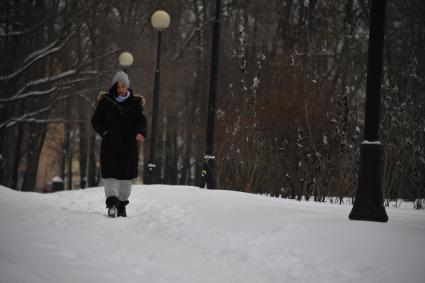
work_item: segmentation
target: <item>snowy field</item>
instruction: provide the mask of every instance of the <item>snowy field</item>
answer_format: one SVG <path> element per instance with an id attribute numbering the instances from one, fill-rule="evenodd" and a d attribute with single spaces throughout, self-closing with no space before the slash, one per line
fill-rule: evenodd
<path id="1" fill-rule="evenodd" d="M 348 216 L 352 206 L 295 201 L 220 190 L 213 191 L 181 186 L 135 186 L 127 210 L 129 218 L 107 218 L 105 210 L 103 188 L 99 188 L 46 194 L 17 192 L 0 186 L 0 283 L 131 282 L 245 282 L 334 282 L 425 283 L 425 212 L 404 208 L 388 208 L 389 223 L 349 221 Z"/>

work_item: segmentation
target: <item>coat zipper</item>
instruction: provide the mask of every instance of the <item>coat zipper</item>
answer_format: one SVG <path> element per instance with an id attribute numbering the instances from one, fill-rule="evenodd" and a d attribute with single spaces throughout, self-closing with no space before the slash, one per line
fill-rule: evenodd
<path id="1" fill-rule="evenodd" d="M 120 107 L 118 103 L 117 103 L 111 99 L 106 95 L 104 96 L 112 103 L 116 106 L 117 106 L 120 112 L 121 116 L 122 118 L 123 116 L 123 112 L 122 107 Z"/>

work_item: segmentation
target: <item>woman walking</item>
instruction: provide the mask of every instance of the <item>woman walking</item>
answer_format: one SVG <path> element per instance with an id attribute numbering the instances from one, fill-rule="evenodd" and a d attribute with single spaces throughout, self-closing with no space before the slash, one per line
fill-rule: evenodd
<path id="1" fill-rule="evenodd" d="M 139 151 L 138 142 L 143 142 L 146 135 L 147 122 L 143 112 L 143 98 L 139 96 L 135 96 L 130 88 L 130 82 L 127 74 L 119 70 L 113 77 L 113 84 L 107 93 L 101 93 L 98 98 L 98 104 L 92 119 L 92 124 L 95 130 L 102 138 L 100 155 L 101 175 L 105 190 L 106 206 L 110 217 L 120 216 L 126 217 L 126 206 L 131 192 L 132 180 L 138 176 L 138 171 Z"/>

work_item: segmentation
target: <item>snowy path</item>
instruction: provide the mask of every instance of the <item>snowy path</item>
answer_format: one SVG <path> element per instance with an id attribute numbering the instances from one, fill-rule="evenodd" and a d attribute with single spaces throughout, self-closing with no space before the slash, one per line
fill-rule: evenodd
<path id="1" fill-rule="evenodd" d="M 0 283 L 35 282 L 151 282 L 419 282 L 425 282 L 425 213 L 404 209 L 387 209 L 390 219 L 388 223 L 353 222 L 347 220 L 351 207 L 276 199 L 228 191 L 211 191 L 179 186 L 135 186 L 128 209 L 129 218 L 106 218 L 103 190 L 98 188 L 49 194 L 23 193 L 0 187 Z"/>

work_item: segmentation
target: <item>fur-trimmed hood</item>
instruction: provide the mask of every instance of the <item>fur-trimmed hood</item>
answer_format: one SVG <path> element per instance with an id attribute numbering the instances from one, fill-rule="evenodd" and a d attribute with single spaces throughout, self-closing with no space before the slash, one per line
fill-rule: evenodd
<path id="1" fill-rule="evenodd" d="M 146 102 L 144 96 L 138 94 L 134 94 L 132 90 L 129 89 L 129 90 L 132 95 L 132 99 L 137 100 L 139 100 L 142 107 L 144 106 Z M 106 97 L 111 98 L 112 95 L 110 93 L 103 91 L 102 91 L 98 94 L 97 99 L 98 102 Z"/>

